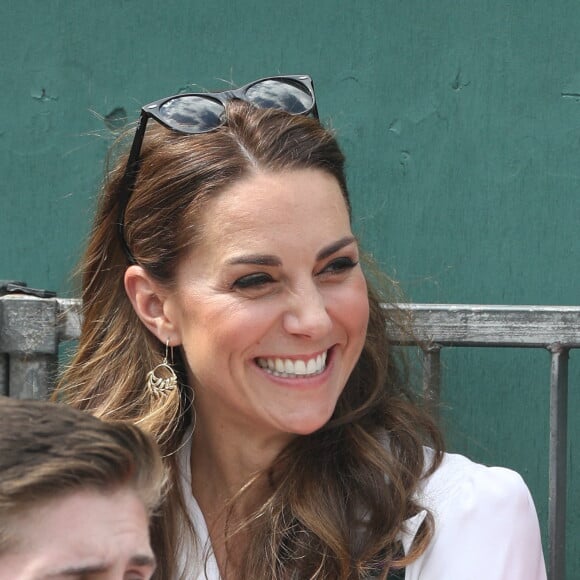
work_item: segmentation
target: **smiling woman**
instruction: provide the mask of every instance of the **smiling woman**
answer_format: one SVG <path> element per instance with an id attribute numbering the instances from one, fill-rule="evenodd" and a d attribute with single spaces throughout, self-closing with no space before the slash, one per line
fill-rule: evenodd
<path id="1" fill-rule="evenodd" d="M 178 266 L 170 293 L 140 266 L 130 266 L 125 275 L 127 291 L 142 322 L 160 339 L 180 344 L 195 391 L 199 434 L 204 434 L 204 449 L 212 449 L 228 431 L 227 441 L 243 441 L 245 452 L 255 455 L 272 440 L 289 442 L 295 434 L 309 434 L 326 424 L 363 348 L 368 320 L 367 288 L 360 265 L 358 248 L 350 228 L 348 210 L 335 178 L 320 170 L 308 169 L 272 173 L 255 171 L 209 201 L 199 226 L 205 232 L 202 241 L 185 254 Z M 307 364 L 314 370 L 306 374 Z"/>
<path id="2" fill-rule="evenodd" d="M 154 529 L 154 545 L 159 563 L 156 579 L 338 580 L 405 577 L 409 580 L 541 579 L 543 565 L 536 515 L 525 484 L 513 472 L 477 466 L 466 459 L 444 454 L 441 436 L 432 419 L 414 399 L 386 329 L 387 317 L 397 310 L 380 308 L 387 296 L 372 288 L 361 267 L 361 251 L 352 230 L 343 156 L 332 133 L 319 124 L 311 79 L 304 75 L 263 79 L 229 92 L 173 96 L 144 107 L 131 149 L 107 176 L 85 258 L 82 264 L 84 321 L 78 353 L 62 379 L 57 393 L 74 405 L 102 416 L 129 419 L 151 431 L 162 447 L 174 484 Z"/>

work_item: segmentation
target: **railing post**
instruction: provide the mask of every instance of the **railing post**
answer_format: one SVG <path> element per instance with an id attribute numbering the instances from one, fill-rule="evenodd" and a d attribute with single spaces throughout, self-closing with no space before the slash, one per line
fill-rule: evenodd
<path id="1" fill-rule="evenodd" d="M 7 370 L 0 367 L 0 386 L 8 396 L 18 398 L 46 398 L 52 386 L 57 367 L 58 353 L 57 303 L 55 299 L 45 299 L 21 295 L 2 296 L 0 303 L 0 351 L 3 355 L 4 360 L 8 359 Z"/>
<path id="2" fill-rule="evenodd" d="M 441 368 L 440 357 L 441 347 L 436 344 L 432 344 L 423 350 L 423 395 L 434 416 L 437 417 L 439 413 L 441 381 Z"/>
<path id="3" fill-rule="evenodd" d="M 567 484 L 567 423 L 568 381 L 568 365 L 569 349 L 565 348 L 558 344 L 553 344 L 548 347 L 551 354 L 550 415 L 549 475 L 549 580 L 565 580 L 566 576 L 566 506 Z"/>
<path id="4" fill-rule="evenodd" d="M 8 355 L 0 352 L 0 395 L 6 396 L 9 394 L 8 389 L 8 377 L 9 359 Z"/>

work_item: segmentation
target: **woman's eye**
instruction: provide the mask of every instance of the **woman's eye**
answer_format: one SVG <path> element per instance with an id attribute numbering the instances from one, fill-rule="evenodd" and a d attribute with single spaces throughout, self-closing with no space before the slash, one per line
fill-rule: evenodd
<path id="1" fill-rule="evenodd" d="M 349 257 L 344 256 L 336 259 L 330 262 L 321 272 L 321 274 L 329 273 L 332 274 L 337 274 L 346 271 L 350 270 L 358 265 L 358 261 L 356 261 Z"/>
<path id="2" fill-rule="evenodd" d="M 274 281 L 271 276 L 267 274 L 263 273 L 254 273 L 242 277 L 236 280 L 232 285 L 232 289 L 249 289 L 262 287 Z"/>

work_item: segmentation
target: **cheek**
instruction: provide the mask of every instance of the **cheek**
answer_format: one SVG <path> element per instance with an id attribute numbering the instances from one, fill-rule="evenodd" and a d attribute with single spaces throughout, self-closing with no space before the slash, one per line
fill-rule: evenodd
<path id="1" fill-rule="evenodd" d="M 202 310 L 197 309 L 195 314 L 182 318 L 181 325 L 187 357 L 190 363 L 202 357 L 212 356 L 217 359 L 245 353 L 259 343 L 269 331 L 279 313 L 275 304 L 265 304 L 261 302 L 250 302 L 234 303 L 216 300 L 212 303 L 206 304 Z"/>
<path id="2" fill-rule="evenodd" d="M 369 318 L 369 306 L 366 282 L 362 275 L 352 280 L 348 284 L 336 289 L 327 298 L 327 304 L 329 308 L 329 312 L 335 323 L 346 335 L 349 346 L 349 351 L 352 356 L 358 356 L 362 350 L 365 342 Z"/>
<path id="3" fill-rule="evenodd" d="M 352 331 L 353 337 L 350 339 L 357 343 L 358 357 L 361 353 L 366 341 L 369 318 L 369 307 L 366 295 L 365 296 L 365 300 L 360 302 L 358 308 L 352 310 L 353 326 Z"/>
<path id="4" fill-rule="evenodd" d="M 341 305 L 340 310 L 347 326 L 354 333 L 359 333 L 361 336 L 361 341 L 364 342 L 369 318 L 369 306 L 366 281 L 362 274 L 353 281 L 353 283 L 348 288 Z"/>

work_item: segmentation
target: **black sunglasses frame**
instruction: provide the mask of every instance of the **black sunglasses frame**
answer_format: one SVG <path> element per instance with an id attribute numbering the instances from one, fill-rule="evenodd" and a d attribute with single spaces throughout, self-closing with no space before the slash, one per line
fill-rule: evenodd
<path id="1" fill-rule="evenodd" d="M 130 264 L 137 264 L 127 244 L 124 233 L 125 211 L 135 185 L 140 166 L 140 154 L 145 134 L 148 119 L 152 118 L 167 128 L 183 134 L 198 134 L 210 132 L 219 128 L 223 123 L 202 131 L 186 131 L 181 128 L 174 127 L 161 116 L 160 110 L 163 105 L 173 100 L 193 96 L 220 103 L 224 108 L 227 102 L 234 98 L 256 104 L 246 97 L 248 90 L 265 81 L 280 81 L 287 84 L 293 84 L 305 89 L 312 99 L 312 105 L 303 112 L 291 114 L 300 115 L 311 115 L 318 119 L 318 112 L 313 82 L 309 75 L 285 75 L 261 78 L 239 88 L 217 92 L 193 93 L 185 93 L 163 98 L 142 107 L 124 173 L 118 187 L 119 199 L 118 232 L 123 250 Z"/>

